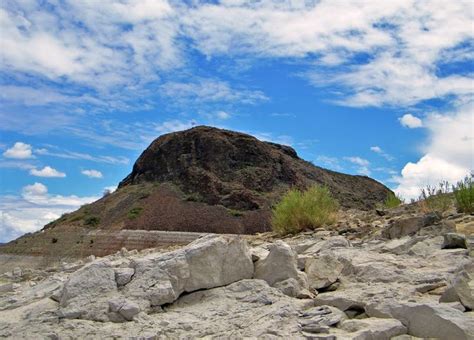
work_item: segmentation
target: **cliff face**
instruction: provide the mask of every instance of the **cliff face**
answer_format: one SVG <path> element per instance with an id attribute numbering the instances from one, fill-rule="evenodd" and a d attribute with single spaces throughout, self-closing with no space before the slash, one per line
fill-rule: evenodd
<path id="1" fill-rule="evenodd" d="M 120 183 L 117 191 L 62 217 L 46 226 L 43 231 L 26 236 L 3 247 L 2 252 L 47 254 L 53 245 L 57 249 L 59 244 L 70 256 L 110 253 L 123 246 L 130 247 L 128 238 L 116 237 L 122 230 L 145 230 L 249 234 L 271 230 L 271 208 L 289 188 L 294 187 L 303 189 L 315 183 L 327 186 L 343 208 L 355 208 L 361 210 L 369 210 L 386 198 L 390 190 L 383 185 L 367 177 L 347 175 L 323 169 L 299 158 L 291 147 L 260 141 L 250 135 L 214 128 L 201 126 L 188 130 L 164 135 L 158 138 L 143 152 L 134 165 L 131 173 Z M 133 240 L 133 248 L 146 248 L 154 245 L 144 242 L 142 246 Z M 110 233 L 109 239 L 103 233 Z"/>

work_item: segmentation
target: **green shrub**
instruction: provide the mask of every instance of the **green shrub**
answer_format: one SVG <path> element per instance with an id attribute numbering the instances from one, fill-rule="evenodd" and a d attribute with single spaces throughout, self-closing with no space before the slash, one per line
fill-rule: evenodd
<path id="1" fill-rule="evenodd" d="M 469 176 L 466 176 L 463 181 L 458 182 L 456 186 L 453 186 L 453 190 L 457 209 L 460 212 L 466 213 L 470 213 L 470 214 L 474 213 L 474 188 L 473 175 Z"/>
<path id="2" fill-rule="evenodd" d="M 203 200 L 202 196 L 198 193 L 189 193 L 185 195 L 185 200 L 191 202 L 202 202 Z"/>
<path id="3" fill-rule="evenodd" d="M 238 210 L 232 209 L 227 208 L 228 213 L 233 216 L 236 217 L 240 217 L 244 215 L 244 213 L 243 212 Z"/>
<path id="4" fill-rule="evenodd" d="M 100 223 L 100 218 L 99 218 L 95 216 L 91 216 L 86 218 L 84 224 L 86 225 L 95 227 L 99 225 Z"/>
<path id="5" fill-rule="evenodd" d="M 274 231 L 280 234 L 293 234 L 306 229 L 312 229 L 335 222 L 337 212 L 339 207 L 338 203 L 331 195 L 329 191 L 326 187 L 321 187 L 316 185 L 303 192 L 295 189 L 291 189 L 284 195 L 279 203 L 273 208 L 272 215 L 272 226 Z"/>
<path id="6" fill-rule="evenodd" d="M 399 196 L 398 196 L 391 192 L 390 192 L 384 202 L 383 206 L 388 209 L 397 207 L 404 202 L 403 201 Z"/>
<path id="7" fill-rule="evenodd" d="M 419 199 L 420 205 L 421 203 L 422 210 L 429 212 L 437 212 L 442 214 L 448 210 L 452 206 L 453 200 L 452 194 L 450 192 L 450 187 L 448 181 L 440 182 L 439 186 L 431 186 L 429 185 L 421 189 L 421 193 Z"/>
<path id="8" fill-rule="evenodd" d="M 134 219 L 138 217 L 141 213 L 143 209 L 144 208 L 138 207 L 134 207 L 136 208 L 132 208 L 128 213 L 128 218 L 130 219 Z"/>

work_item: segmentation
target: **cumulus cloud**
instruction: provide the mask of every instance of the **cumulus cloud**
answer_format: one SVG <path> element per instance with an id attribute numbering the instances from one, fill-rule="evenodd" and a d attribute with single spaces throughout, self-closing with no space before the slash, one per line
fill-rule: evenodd
<path id="1" fill-rule="evenodd" d="M 49 166 L 46 166 L 42 169 L 38 169 L 34 168 L 29 171 L 30 174 L 34 176 L 41 177 L 48 177 L 52 178 L 56 177 L 58 178 L 62 178 L 66 177 L 66 174 L 55 169 Z"/>
<path id="2" fill-rule="evenodd" d="M 36 182 L 34 184 L 25 186 L 22 190 L 23 196 L 24 197 L 28 198 L 46 195 L 48 191 L 47 187 L 44 184 Z"/>
<path id="3" fill-rule="evenodd" d="M 61 216 L 63 213 L 75 210 L 84 204 L 97 200 L 100 197 L 81 197 L 74 195 L 66 196 L 49 194 L 48 189 L 44 184 L 37 182 L 23 187 L 21 196 L 4 196 L 0 197 L 0 242 L 5 242 L 15 238 L 25 233 L 37 231 L 49 222 Z"/>
<path id="4" fill-rule="evenodd" d="M 409 128 L 419 128 L 423 126 L 423 123 L 421 119 L 408 113 L 406 114 L 404 114 L 399 120 L 402 126 Z"/>
<path id="5" fill-rule="evenodd" d="M 99 171 L 97 170 L 91 169 L 89 170 L 82 170 L 81 173 L 86 176 L 90 178 L 103 178 L 103 174 Z"/>
<path id="6" fill-rule="evenodd" d="M 12 147 L 6 150 L 3 154 L 3 156 L 7 158 L 20 159 L 26 159 L 33 158 L 32 149 L 31 145 L 21 142 L 16 142 Z"/>
<path id="7" fill-rule="evenodd" d="M 437 185 L 440 181 L 445 180 L 454 183 L 470 173 L 474 168 L 474 151 L 472 133 L 474 126 L 474 113 L 471 102 L 459 108 L 458 110 L 449 114 L 432 114 L 427 117 L 425 125 L 430 135 L 428 143 L 423 148 L 424 155 L 416 162 L 411 162 L 407 163 L 401 172 L 401 176 L 394 177 L 395 182 L 397 182 L 396 192 L 407 198 L 414 198 L 419 195 L 420 189 L 428 185 Z"/>

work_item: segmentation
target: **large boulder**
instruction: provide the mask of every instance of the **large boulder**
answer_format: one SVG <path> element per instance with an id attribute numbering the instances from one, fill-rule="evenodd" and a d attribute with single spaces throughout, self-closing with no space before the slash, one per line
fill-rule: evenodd
<path id="1" fill-rule="evenodd" d="M 103 298 L 109 294 L 117 292 L 117 285 L 115 279 L 115 273 L 114 269 L 109 261 L 101 261 L 101 260 L 85 266 L 71 275 L 68 281 L 65 283 L 60 296 L 60 317 L 69 318 L 81 318 L 102 321 L 107 321 L 108 306 L 104 303 Z"/>
<path id="2" fill-rule="evenodd" d="M 96 261 L 73 273 L 63 289 L 60 300 L 60 316 L 67 318 L 81 318 L 102 321 L 118 321 L 131 320 L 140 310 L 147 311 L 154 307 L 173 302 L 183 293 L 227 285 L 233 282 L 252 277 L 254 268 L 250 253 L 244 240 L 236 236 L 221 236 L 209 235 L 195 241 L 185 248 L 173 252 L 162 254 L 153 254 L 132 261 L 132 268 L 114 268 L 109 261 Z"/>
<path id="3" fill-rule="evenodd" d="M 389 340 L 398 335 L 406 334 L 407 330 L 405 326 L 399 321 L 395 319 L 365 318 L 360 320 L 356 319 L 346 320 L 339 325 L 339 328 L 351 333 L 351 339 L 366 339 Z"/>
<path id="4" fill-rule="evenodd" d="M 298 279 L 297 258 L 296 254 L 289 245 L 282 241 L 279 240 L 269 246 L 269 253 L 267 257 L 255 263 L 255 272 L 254 277 L 257 279 L 263 279 L 271 286 L 278 282 L 291 278 Z"/>
<path id="5" fill-rule="evenodd" d="M 389 224 L 382 232 L 382 236 L 389 239 L 394 239 L 409 235 L 413 235 L 421 229 L 440 221 L 440 216 L 435 213 L 429 213 L 422 216 L 418 216 L 402 218 L 396 220 Z"/>
<path id="6" fill-rule="evenodd" d="M 317 257 L 306 260 L 305 265 L 305 271 L 307 275 L 310 288 L 317 290 L 320 289 L 325 288 L 337 281 L 340 276 L 344 266 L 333 254 L 328 253 Z"/>
<path id="7" fill-rule="evenodd" d="M 452 287 L 458 296 L 460 301 L 463 305 L 471 310 L 474 310 L 474 263 L 469 263 L 471 264 L 465 266 L 464 269 L 455 276 L 451 283 Z"/>
<path id="8" fill-rule="evenodd" d="M 408 334 L 418 337 L 437 338 L 449 340 L 466 340 L 474 338 L 474 319 L 466 314 L 458 310 L 442 304 L 430 303 L 416 303 L 412 302 L 400 303 L 394 302 L 383 304 L 367 309 L 369 315 L 380 317 L 390 317 L 399 320 L 408 330 Z"/>

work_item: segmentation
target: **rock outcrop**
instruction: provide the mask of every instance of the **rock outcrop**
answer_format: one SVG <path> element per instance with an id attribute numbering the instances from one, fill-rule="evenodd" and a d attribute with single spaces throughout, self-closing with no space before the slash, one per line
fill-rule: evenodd
<path id="1" fill-rule="evenodd" d="M 244 241 L 237 237 L 209 235 L 195 241 L 185 248 L 165 254 L 156 254 L 130 261 L 120 261 L 115 263 L 105 260 L 97 260 L 85 266 L 72 274 L 64 285 L 59 302 L 59 313 L 62 318 L 95 320 L 96 321 L 119 321 L 130 320 L 141 311 L 150 311 L 163 305 L 174 302 L 181 294 L 203 289 L 207 289 L 226 285 L 244 279 L 252 278 L 254 269 L 249 251 Z"/>

